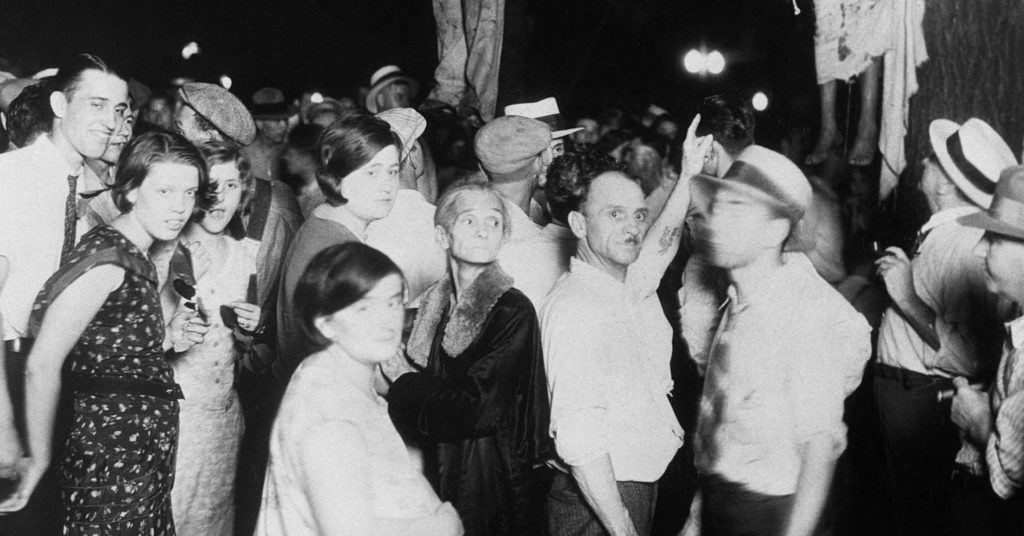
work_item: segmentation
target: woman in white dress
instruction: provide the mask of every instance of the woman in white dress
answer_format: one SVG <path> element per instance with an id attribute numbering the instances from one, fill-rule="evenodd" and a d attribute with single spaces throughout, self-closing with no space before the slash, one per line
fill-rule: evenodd
<path id="1" fill-rule="evenodd" d="M 211 183 L 217 194 L 216 204 L 195 216 L 178 240 L 190 251 L 194 282 L 194 296 L 174 281 L 179 278 L 188 283 L 188 278 L 177 272 L 177 263 L 171 263 L 170 280 L 164 287 L 165 306 L 198 308 L 207 328 L 202 342 L 171 360 L 175 377 L 185 396 L 180 405 L 180 427 L 174 486 L 172 490 L 172 508 L 178 536 L 231 536 L 234 527 L 235 485 L 238 454 L 244 427 L 242 411 L 234 384 L 236 362 L 240 354 L 238 341 L 249 335 L 260 316 L 260 307 L 246 302 L 251 277 L 256 271 L 256 249 L 246 241 L 232 236 L 230 224 L 240 211 L 247 183 L 247 165 L 233 146 L 220 142 L 208 142 L 199 147 L 209 167 Z"/>
<path id="2" fill-rule="evenodd" d="M 400 346 L 404 316 L 403 299 L 405 282 L 398 267 L 384 254 L 362 243 L 351 242 L 328 247 L 315 256 L 300 278 L 293 298 L 301 334 L 321 349 L 303 360 L 292 376 L 273 427 L 263 498 L 256 534 L 262 536 L 303 536 L 340 534 L 418 536 L 457 536 L 464 533 L 459 517 L 451 504 L 441 502 L 413 461 L 389 417 L 386 401 L 375 391 L 375 382 L 380 379 L 379 365 L 396 356 Z"/>

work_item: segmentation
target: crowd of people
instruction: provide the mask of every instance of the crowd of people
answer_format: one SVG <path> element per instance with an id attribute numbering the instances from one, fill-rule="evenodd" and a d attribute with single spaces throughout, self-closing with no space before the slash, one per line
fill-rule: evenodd
<path id="1" fill-rule="evenodd" d="M 0 81 L 0 316 L 0 533 L 14 535 L 305 535 L 326 534 L 525 535 L 650 535 L 663 510 L 682 512 L 671 533 L 717 536 L 845 534 L 836 483 L 858 470 L 843 454 L 856 441 L 848 424 L 851 393 L 868 390 L 880 424 L 884 535 L 1020 534 L 1024 527 L 1024 366 L 1018 362 L 1024 342 L 1024 167 L 988 123 L 935 119 L 919 188 L 932 212 L 912 252 L 891 245 L 866 258 L 843 248 L 848 226 L 831 176 L 792 151 L 777 152 L 756 143 L 754 113 L 745 100 L 729 94 L 706 97 L 688 124 L 654 106 L 640 119 L 615 106 L 567 126 L 554 98 L 508 106 L 494 120 L 429 99 L 414 109 L 419 85 L 393 65 L 376 72 L 364 101 L 307 94 L 291 102 L 276 88 L 259 89 L 247 104 L 219 85 L 192 81 L 155 93 L 94 55 L 80 54 L 46 77 Z M 658 488 L 679 487 L 679 462 L 698 475 L 690 488 L 667 505 Z M 684 360 L 699 381 L 679 381 Z"/>

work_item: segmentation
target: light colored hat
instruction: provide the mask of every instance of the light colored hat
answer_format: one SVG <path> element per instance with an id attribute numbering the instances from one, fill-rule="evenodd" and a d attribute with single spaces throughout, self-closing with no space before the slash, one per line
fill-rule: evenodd
<path id="1" fill-rule="evenodd" d="M 991 205 L 985 212 L 978 212 L 959 218 L 958 222 L 966 226 L 978 228 L 996 234 L 1019 240 L 1024 240 L 1024 166 L 1017 165 L 1006 168 L 1002 171 L 998 182 L 995 187 L 993 198 Z"/>
<path id="2" fill-rule="evenodd" d="M 581 127 L 565 128 L 565 122 L 554 97 L 549 97 L 537 102 L 516 104 L 506 106 L 503 113 L 507 116 L 521 116 L 531 118 L 543 122 L 551 128 L 551 139 L 557 139 L 574 133 L 584 129 Z"/>
<path id="3" fill-rule="evenodd" d="M 383 120 L 389 124 L 391 128 L 398 136 L 402 143 L 402 152 L 401 159 L 404 160 L 407 156 L 413 143 L 422 135 L 425 130 L 427 124 L 425 118 L 415 110 L 411 108 L 395 108 L 378 113 L 374 116 Z"/>
<path id="4" fill-rule="evenodd" d="M 929 129 L 931 145 L 941 166 L 957 187 L 973 202 L 983 208 L 989 207 L 992 202 L 994 192 L 1002 170 L 1018 163 L 1011 149 L 996 131 L 982 119 L 970 118 L 962 125 L 946 119 L 937 119 L 931 122 Z"/>
<path id="5" fill-rule="evenodd" d="M 410 85 L 413 99 L 419 91 L 419 85 L 417 81 L 406 74 L 397 65 L 387 65 L 374 72 L 370 80 L 370 89 L 366 96 L 364 103 L 366 108 L 372 113 L 376 113 L 379 111 L 376 103 L 376 96 L 387 86 L 395 82 L 404 81 Z"/>
<path id="6" fill-rule="evenodd" d="M 41 83 L 41 80 L 16 78 L 12 78 L 0 82 L 0 111 L 7 111 L 12 103 L 21 93 L 25 87 Z"/>
<path id="7" fill-rule="evenodd" d="M 341 102 L 333 98 L 324 96 L 320 102 L 311 103 L 306 110 L 304 117 L 305 121 L 309 122 L 317 115 L 325 111 L 332 111 L 341 116 L 345 111 L 345 107 Z"/>
<path id="8" fill-rule="evenodd" d="M 184 102 L 209 121 L 229 139 L 244 146 L 252 143 L 256 135 L 256 128 L 252 116 L 249 111 L 237 97 L 219 85 L 197 82 L 186 82 L 179 89 L 179 94 Z"/>
<path id="9" fill-rule="evenodd" d="M 497 118 L 486 124 L 477 132 L 474 141 L 474 150 L 482 166 L 487 172 L 498 175 L 503 175 L 522 169 L 549 146 L 552 138 L 549 126 L 541 121 L 521 116 L 505 116 Z"/>
<path id="10" fill-rule="evenodd" d="M 701 174 L 694 177 L 695 193 L 708 197 L 720 188 L 729 188 L 736 191 L 748 194 L 772 207 L 782 210 L 791 220 L 796 221 L 802 217 L 812 198 L 812 188 L 807 178 L 795 164 L 783 155 L 758 145 L 751 145 L 743 150 L 737 157 L 724 176 L 720 178 Z"/>

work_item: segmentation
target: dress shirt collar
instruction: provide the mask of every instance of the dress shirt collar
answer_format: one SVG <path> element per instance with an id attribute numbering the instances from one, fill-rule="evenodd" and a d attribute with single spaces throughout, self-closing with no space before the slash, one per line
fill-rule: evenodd
<path id="1" fill-rule="evenodd" d="M 1019 349 L 1024 348 L 1024 314 L 1009 322 L 1005 323 L 1005 327 L 1010 338 L 1010 341 L 1014 349 Z"/>
<path id="2" fill-rule="evenodd" d="M 604 292 L 615 289 L 625 290 L 626 286 L 623 282 L 616 279 L 609 274 L 575 256 L 570 259 L 570 265 L 569 269 L 571 273 L 579 278 L 589 286 Z"/>
<path id="3" fill-rule="evenodd" d="M 509 215 L 509 218 L 512 226 L 509 240 L 520 240 L 536 236 L 541 231 L 541 226 L 537 225 L 519 206 L 507 199 L 502 197 L 503 202 Z"/>
<path id="4" fill-rule="evenodd" d="M 53 167 L 53 173 L 62 175 L 62 179 L 71 176 L 81 176 L 83 164 L 80 163 L 76 168 L 67 162 L 67 161 L 54 144 L 48 135 L 40 135 L 34 143 L 30 146 L 36 153 L 36 155 Z M 78 190 L 82 189 L 81 183 Z"/>
<path id="5" fill-rule="evenodd" d="M 981 210 L 978 206 L 961 206 L 942 210 L 932 215 L 928 221 L 924 224 L 920 230 L 921 234 L 926 234 L 932 230 L 940 226 L 957 220 L 959 217 L 977 212 Z"/>

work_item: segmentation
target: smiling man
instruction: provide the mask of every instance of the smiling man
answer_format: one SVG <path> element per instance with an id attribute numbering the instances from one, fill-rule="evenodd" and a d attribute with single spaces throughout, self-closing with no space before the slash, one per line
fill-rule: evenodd
<path id="1" fill-rule="evenodd" d="M 78 217 L 79 193 L 83 191 L 82 172 L 84 158 L 100 158 L 106 150 L 111 137 L 121 128 L 128 108 L 127 82 L 97 56 L 82 54 L 74 57 L 61 67 L 50 83 L 49 101 L 54 117 L 51 132 L 25 147 L 0 156 L 0 254 L 10 262 L 10 275 L 0 300 L 0 314 L 3 318 L 3 334 L 6 353 L 5 362 L 18 428 L 24 435 L 24 414 L 23 381 L 25 360 L 32 341 L 27 338 L 29 316 L 36 296 L 49 276 L 59 268 L 63 258 L 89 228 L 89 222 Z M 0 532 L 7 534 L 51 534 L 51 527 L 44 524 L 57 519 L 55 488 L 41 484 L 28 506 L 19 513 L 0 518 Z"/>

